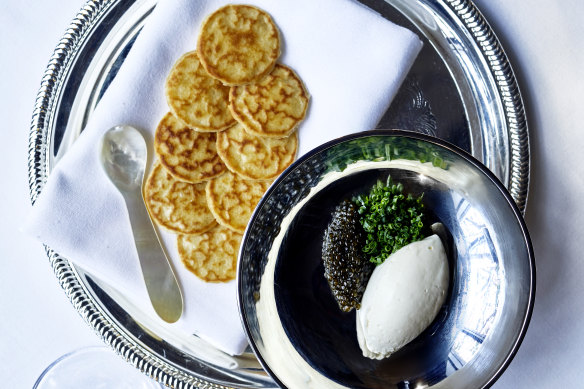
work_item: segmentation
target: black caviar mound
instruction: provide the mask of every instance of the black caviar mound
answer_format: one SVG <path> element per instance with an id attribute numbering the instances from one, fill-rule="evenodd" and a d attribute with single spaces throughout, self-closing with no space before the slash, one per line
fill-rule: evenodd
<path id="1" fill-rule="evenodd" d="M 345 200 L 335 208 L 332 214 L 332 219 L 324 233 L 322 249 L 322 255 L 325 271 L 325 277 L 339 306 L 342 311 L 349 312 L 353 309 L 359 309 L 361 300 L 368 281 L 375 265 L 369 261 L 362 250 L 366 239 L 366 234 L 359 221 L 359 216 L 356 205 L 349 200 Z"/>

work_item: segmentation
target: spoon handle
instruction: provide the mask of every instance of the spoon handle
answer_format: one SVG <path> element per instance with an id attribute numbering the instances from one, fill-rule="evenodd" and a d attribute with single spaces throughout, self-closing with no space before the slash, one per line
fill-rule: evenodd
<path id="1" fill-rule="evenodd" d="M 180 318 L 183 308 L 183 301 L 179 286 L 168 259 L 163 249 L 146 208 L 141 192 L 137 191 L 122 192 L 127 206 L 140 264 L 145 283 L 153 308 L 162 319 L 170 323 L 176 322 Z"/>

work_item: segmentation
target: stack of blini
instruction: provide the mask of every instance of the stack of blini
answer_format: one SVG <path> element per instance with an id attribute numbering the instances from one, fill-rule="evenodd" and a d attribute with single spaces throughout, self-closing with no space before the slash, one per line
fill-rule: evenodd
<path id="1" fill-rule="evenodd" d="M 211 14 L 203 23 L 198 39 L 196 51 L 186 53 L 175 63 L 166 81 L 165 90 L 170 111 L 161 120 L 156 130 L 154 144 L 157 159 L 144 187 L 144 197 L 152 218 L 156 223 L 177 234 L 178 251 L 183 264 L 202 280 L 213 282 L 225 282 L 235 278 L 237 256 L 242 236 L 253 210 L 272 181 L 295 159 L 298 145 L 297 127 L 306 115 L 309 97 L 300 79 L 291 69 L 276 62 L 280 55 L 280 35 L 270 16 L 261 9 L 245 5 L 228 5 Z"/>

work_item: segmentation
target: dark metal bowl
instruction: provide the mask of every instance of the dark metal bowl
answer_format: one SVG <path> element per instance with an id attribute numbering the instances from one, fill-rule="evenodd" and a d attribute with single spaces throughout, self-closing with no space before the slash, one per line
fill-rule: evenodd
<path id="1" fill-rule="evenodd" d="M 515 354 L 526 331 L 533 307 L 535 288 L 535 267 L 533 251 L 527 229 L 517 206 L 505 188 L 490 171 L 466 152 L 436 138 L 403 131 L 376 130 L 352 135 L 329 142 L 304 155 L 283 173 L 270 188 L 256 209 L 243 240 L 239 258 L 238 281 L 240 313 L 251 345 L 262 365 L 280 386 L 294 388 L 350 387 L 355 388 L 481 388 L 490 386 L 500 376 Z M 342 199 L 366 190 L 379 179 L 385 180 L 389 174 L 394 181 L 403 182 L 406 192 L 423 195 L 424 204 L 447 229 L 451 280 L 449 295 L 437 318 L 419 337 L 388 358 L 381 360 L 371 360 L 362 356 L 355 333 L 355 312 L 343 313 L 338 308 L 325 279 L 321 257 L 322 237 L 333 207 Z"/>

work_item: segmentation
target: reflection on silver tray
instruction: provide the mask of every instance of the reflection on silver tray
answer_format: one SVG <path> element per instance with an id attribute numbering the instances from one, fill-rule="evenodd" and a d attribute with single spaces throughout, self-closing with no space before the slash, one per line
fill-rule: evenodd
<path id="1" fill-rule="evenodd" d="M 408 129 L 439 137 L 468 151 L 487 166 L 506 186 L 523 213 L 526 204 L 529 174 L 528 132 L 521 97 L 511 67 L 495 36 L 472 3 L 465 0 L 418 0 L 360 0 L 366 5 L 390 20 L 417 32 L 424 41 L 424 47 L 402 87 L 377 127 Z M 29 149 L 29 185 L 33 203 L 42 189 L 54 163 L 65 153 L 84 127 L 89 116 L 122 63 L 134 40 L 156 4 L 155 0 L 90 0 L 80 11 L 56 49 L 43 78 L 32 119 Z M 60 283 L 77 310 L 102 338 L 127 360 L 164 384 L 184 388 L 276 388 L 250 351 L 239 357 L 231 357 L 216 350 L 195 336 L 181 336 L 156 327 L 147 317 L 112 290 L 70 264 L 68 260 L 47 248 L 48 257 Z"/>

